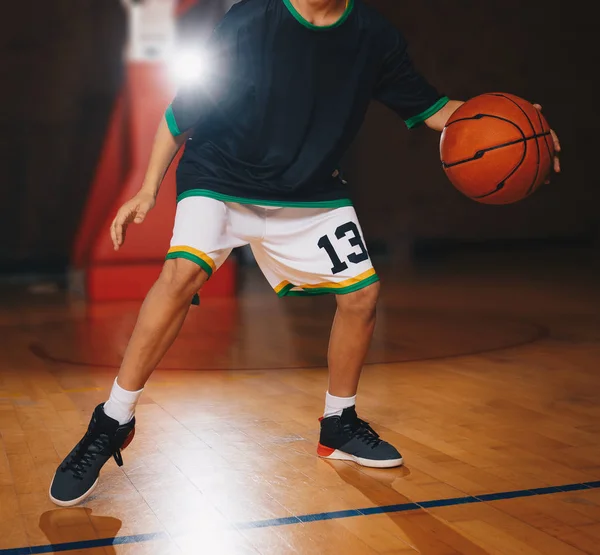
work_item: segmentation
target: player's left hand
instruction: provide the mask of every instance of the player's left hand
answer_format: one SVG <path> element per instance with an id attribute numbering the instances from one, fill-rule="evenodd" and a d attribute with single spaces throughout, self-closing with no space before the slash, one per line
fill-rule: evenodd
<path id="1" fill-rule="evenodd" d="M 553 168 L 555 173 L 560 173 L 561 170 L 559 156 L 561 149 L 560 143 L 557 135 L 554 130 L 551 129 L 550 131 L 554 145 L 555 153 L 553 163 Z M 540 111 L 542 111 L 542 107 L 538 104 L 534 104 L 534 107 Z M 548 180 L 546 183 L 550 182 Z"/>

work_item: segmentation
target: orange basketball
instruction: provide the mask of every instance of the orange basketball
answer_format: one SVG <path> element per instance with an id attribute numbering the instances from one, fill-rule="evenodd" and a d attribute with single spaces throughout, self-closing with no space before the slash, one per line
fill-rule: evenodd
<path id="1" fill-rule="evenodd" d="M 473 200 L 488 204 L 507 204 L 516 202 L 531 194 L 546 181 L 552 168 L 554 148 L 549 125 L 541 113 L 530 103 L 514 95 L 503 93 L 489 93 L 472 98 L 459 107 L 447 122 L 441 137 L 440 149 L 443 168 L 451 183 L 460 191 Z"/>

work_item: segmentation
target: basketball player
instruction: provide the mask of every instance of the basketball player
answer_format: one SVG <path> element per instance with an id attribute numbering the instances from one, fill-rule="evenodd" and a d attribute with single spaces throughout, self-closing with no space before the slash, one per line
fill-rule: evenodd
<path id="1" fill-rule="evenodd" d="M 328 350 L 329 381 L 317 452 L 320 457 L 347 460 L 369 467 L 395 467 L 403 464 L 402 454 L 356 415 L 355 404 L 360 373 L 372 337 L 379 286 L 338 162 L 357 134 L 371 100 L 378 100 L 397 113 L 409 129 L 423 123 L 438 132 L 461 103 L 444 97 L 413 68 L 403 35 L 378 13 L 358 0 L 244 0 L 233 6 L 215 30 L 207 46 L 208 65 L 201 80 L 180 90 L 159 125 L 145 179 L 138 194 L 120 208 L 110 230 L 115 251 L 123 244 L 129 223 L 142 223 L 155 202 L 163 176 L 182 144 L 186 147 L 177 171 L 178 203 L 172 239 L 162 273 L 146 297 L 108 400 L 95 409 L 86 434 L 57 469 L 50 490 L 51 500 L 64 507 L 84 500 L 96 486 L 101 468 L 111 456 L 122 466 L 121 450 L 132 436 L 135 424 L 134 411 L 147 380 L 176 337 L 197 292 L 227 258 L 233 248 L 250 244 L 262 271 L 278 296 L 334 293 L 338 302 Z"/>

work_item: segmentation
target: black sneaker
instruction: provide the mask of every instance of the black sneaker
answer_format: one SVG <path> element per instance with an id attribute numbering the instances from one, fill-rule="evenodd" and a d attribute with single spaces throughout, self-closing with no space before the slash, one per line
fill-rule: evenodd
<path id="1" fill-rule="evenodd" d="M 358 418 L 354 406 L 344 409 L 341 416 L 332 416 L 321 419 L 321 431 L 317 453 L 320 457 L 329 459 L 348 460 L 367 467 L 388 468 L 403 465 L 403 459 L 398 450 L 388 443 L 380 439 L 379 435 L 364 421 Z"/>
<path id="2" fill-rule="evenodd" d="M 96 407 L 90 421 L 87 432 L 57 469 L 49 490 L 50 499 L 57 505 L 65 507 L 76 505 L 90 495 L 97 485 L 99 472 L 112 455 L 119 466 L 123 464 L 120 450 L 125 448 L 132 441 L 135 431 L 135 417 L 127 424 L 120 426 L 119 422 L 105 415 L 102 404 Z"/>

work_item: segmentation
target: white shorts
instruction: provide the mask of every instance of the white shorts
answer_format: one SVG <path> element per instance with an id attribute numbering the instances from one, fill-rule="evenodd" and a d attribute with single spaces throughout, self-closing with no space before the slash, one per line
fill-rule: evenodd
<path id="1" fill-rule="evenodd" d="M 185 258 L 198 264 L 211 276 L 224 262 L 233 248 L 250 244 L 256 260 L 267 280 L 279 296 L 292 295 L 310 295 L 330 293 L 343 294 L 358 290 L 379 280 L 368 254 L 354 208 L 350 206 L 335 208 L 319 208 L 271 207 L 225 202 L 202 196 L 190 196 L 178 202 L 173 235 L 166 259 Z"/>

